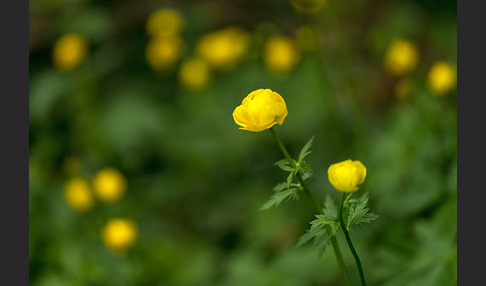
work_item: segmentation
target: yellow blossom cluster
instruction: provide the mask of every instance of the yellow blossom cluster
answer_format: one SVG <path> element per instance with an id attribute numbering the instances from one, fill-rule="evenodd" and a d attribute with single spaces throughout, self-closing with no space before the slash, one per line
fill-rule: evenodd
<path id="1" fill-rule="evenodd" d="M 175 9 L 164 8 L 155 11 L 150 14 L 146 23 L 146 31 L 150 38 L 149 42 L 146 48 L 145 55 L 147 62 L 152 69 L 156 71 L 166 71 L 172 69 L 183 54 L 185 47 L 185 42 L 181 35 L 185 24 L 183 16 Z"/>
<path id="2" fill-rule="evenodd" d="M 264 47 L 263 56 L 264 63 L 267 69 L 272 73 L 278 75 L 287 76 L 294 68 L 299 61 L 301 56 L 301 52 L 300 49 L 293 39 L 283 36 L 273 36 L 266 42 Z"/>

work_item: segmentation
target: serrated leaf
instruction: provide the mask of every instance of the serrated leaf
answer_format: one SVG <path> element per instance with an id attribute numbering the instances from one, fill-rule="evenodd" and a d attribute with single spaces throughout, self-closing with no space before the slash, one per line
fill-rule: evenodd
<path id="1" fill-rule="evenodd" d="M 332 199 L 328 194 L 324 203 L 324 207 L 323 210 L 324 214 L 328 216 L 337 218 L 337 206 Z"/>
<path id="2" fill-rule="evenodd" d="M 273 164 L 275 165 L 282 169 L 282 170 L 290 172 L 294 171 L 294 169 L 290 164 L 287 159 L 284 159 L 280 160 Z"/>
<path id="3" fill-rule="evenodd" d="M 278 184 L 273 188 L 273 191 L 277 191 L 275 192 L 281 191 L 288 188 L 288 186 L 287 182 L 282 182 Z"/>
<path id="4" fill-rule="evenodd" d="M 286 181 L 287 185 L 288 190 L 292 184 L 294 174 L 293 170 L 288 176 Z"/>
<path id="5" fill-rule="evenodd" d="M 302 174 L 302 178 L 304 181 L 311 177 L 315 177 L 314 176 L 312 172 L 307 172 Z"/>
<path id="6" fill-rule="evenodd" d="M 343 220 L 345 220 L 347 229 L 351 229 L 351 228 L 359 223 L 368 223 L 375 219 L 379 217 L 373 213 L 369 213 L 369 207 L 367 206 L 368 200 L 368 195 L 366 192 L 358 201 L 356 204 L 349 205 L 349 208 L 343 211 Z M 345 218 L 344 213 L 347 213 L 346 217 Z"/>
<path id="7" fill-rule="evenodd" d="M 291 197 L 295 198 L 297 190 L 296 188 L 291 188 L 286 190 L 277 192 L 273 194 L 269 200 L 259 209 L 261 211 L 266 210 L 274 206 L 277 206 L 285 200 Z"/>
<path id="8" fill-rule="evenodd" d="M 301 150 L 300 154 L 299 155 L 298 162 L 302 162 L 305 157 L 312 152 L 308 150 L 311 148 L 313 142 L 314 136 L 310 138 Z"/>
<path id="9" fill-rule="evenodd" d="M 303 173 L 308 173 L 313 172 L 313 171 L 309 165 L 304 161 L 300 161 L 297 166 L 298 170 L 299 170 Z"/>

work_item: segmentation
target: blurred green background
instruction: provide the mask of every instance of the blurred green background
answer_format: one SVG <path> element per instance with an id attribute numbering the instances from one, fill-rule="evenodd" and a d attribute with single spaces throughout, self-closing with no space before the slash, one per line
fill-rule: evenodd
<path id="1" fill-rule="evenodd" d="M 369 285 L 457 285 L 457 90 L 454 82 L 447 85 L 447 75 L 437 76 L 447 88 L 440 92 L 434 91 L 430 70 L 436 62 L 446 62 L 454 71 L 457 64 L 457 13 L 455 1 L 394 1 L 390 0 L 314 1 L 239 0 L 228 1 L 30 0 L 29 5 L 29 281 L 35 286 L 80 285 L 280 285 L 284 286 L 345 285 L 330 248 L 321 258 L 311 243 L 295 248 L 298 238 L 304 234 L 316 212 L 305 198 L 264 211 L 257 210 L 271 196 L 273 187 L 288 175 L 272 164 L 283 158 L 269 131 L 256 133 L 239 130 L 231 114 L 249 92 L 259 88 L 270 88 L 284 97 L 289 113 L 282 126 L 274 126 L 294 158 L 308 139 L 315 136 L 312 152 L 307 159 L 316 174 L 307 183 L 321 203 L 329 194 L 336 202 L 341 195 L 327 181 L 327 168 L 333 163 L 347 159 L 360 160 L 368 168 L 368 176 L 358 193 L 369 192 L 371 211 L 381 216 L 373 223 L 355 228 L 352 234 Z M 246 33 L 247 48 L 235 64 L 225 69 L 202 68 L 188 71 L 188 77 L 208 76 L 203 85 L 190 89 L 181 81 L 182 65 L 189 59 L 200 58 L 197 47 L 203 36 L 228 27 L 238 27 Z M 147 32 L 148 17 L 161 9 L 177 11 L 183 24 L 175 36 L 183 42 L 166 68 L 153 68 L 145 52 L 154 36 Z M 111 218 L 123 218 L 136 222 L 135 239 L 123 252 L 112 251 L 102 240 L 102 230 Z M 86 39 L 86 53 L 73 68 L 62 69 L 54 62 L 56 41 L 67 33 L 76 33 Z M 265 58 L 278 51 L 265 52 L 267 41 L 278 34 L 294 41 L 294 63 L 283 73 L 274 73 Z M 93 180 L 100 170 L 109 167 L 120 171 L 127 187 L 117 200 L 106 202 L 97 197 Z M 385 62 L 395 39 L 405 39 L 413 45 L 417 61 L 404 73 L 392 73 Z M 88 182 L 92 203 L 81 212 L 66 200 L 67 181 L 78 177 Z M 338 239 L 354 283 L 359 284 L 353 259 L 341 234 Z M 297 7 L 316 7 L 310 13 Z M 213 46 L 210 54 L 223 53 Z M 406 63 L 408 57 L 399 53 L 398 57 Z M 288 56 L 285 48 L 278 60 Z"/>

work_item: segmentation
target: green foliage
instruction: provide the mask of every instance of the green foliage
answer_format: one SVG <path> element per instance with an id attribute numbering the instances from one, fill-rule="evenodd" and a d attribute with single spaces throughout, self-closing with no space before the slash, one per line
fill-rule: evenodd
<path id="1" fill-rule="evenodd" d="M 274 206 L 278 206 L 282 202 L 287 199 L 291 198 L 295 199 L 299 199 L 299 193 L 302 189 L 300 182 L 294 182 L 296 179 L 296 174 L 300 174 L 302 179 L 304 181 L 311 177 L 312 177 L 313 172 L 310 166 L 304 161 L 305 157 L 311 153 L 309 150 L 312 145 L 313 137 L 304 145 L 300 153 L 298 161 L 292 160 L 290 163 L 288 159 L 282 159 L 278 161 L 274 164 L 284 171 L 289 172 L 286 181 L 278 184 L 273 189 L 275 192 L 271 197 L 259 210 L 266 210 Z"/>

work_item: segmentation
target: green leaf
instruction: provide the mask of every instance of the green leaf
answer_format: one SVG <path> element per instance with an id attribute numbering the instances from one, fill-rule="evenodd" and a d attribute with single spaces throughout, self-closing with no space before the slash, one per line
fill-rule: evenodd
<path id="1" fill-rule="evenodd" d="M 295 188 L 290 188 L 290 189 L 279 191 L 272 195 L 270 199 L 259 209 L 261 211 L 266 210 L 274 206 L 277 206 L 285 200 L 290 198 L 294 198 L 298 199 L 298 190 Z M 277 185 L 278 186 L 281 184 Z"/>
<path id="2" fill-rule="evenodd" d="M 299 155 L 298 162 L 302 162 L 305 157 L 312 152 L 308 150 L 311 148 L 313 142 L 314 136 L 309 140 L 307 142 L 302 149 Z"/>
<path id="3" fill-rule="evenodd" d="M 273 164 L 275 165 L 282 169 L 282 170 L 290 172 L 294 171 L 294 169 L 290 164 L 287 159 L 284 159 L 280 160 Z"/>
<path id="4" fill-rule="evenodd" d="M 313 246 L 319 248 L 318 252 L 318 256 L 321 257 L 330 241 L 331 236 L 329 234 L 324 226 L 323 226 L 312 229 L 308 229 L 305 234 L 300 237 L 296 247 L 299 247 L 306 243 L 307 243 L 312 240 L 313 240 Z"/>
<path id="5" fill-rule="evenodd" d="M 354 226 L 360 223 L 369 223 L 379 217 L 373 213 L 369 213 L 369 207 L 367 206 L 368 200 L 368 194 L 366 193 L 358 200 L 357 204 L 350 204 L 348 208 L 343 210 L 343 220 L 345 220 L 347 229 L 349 230 Z M 347 215 L 346 217 L 344 216 L 345 212 Z"/>

